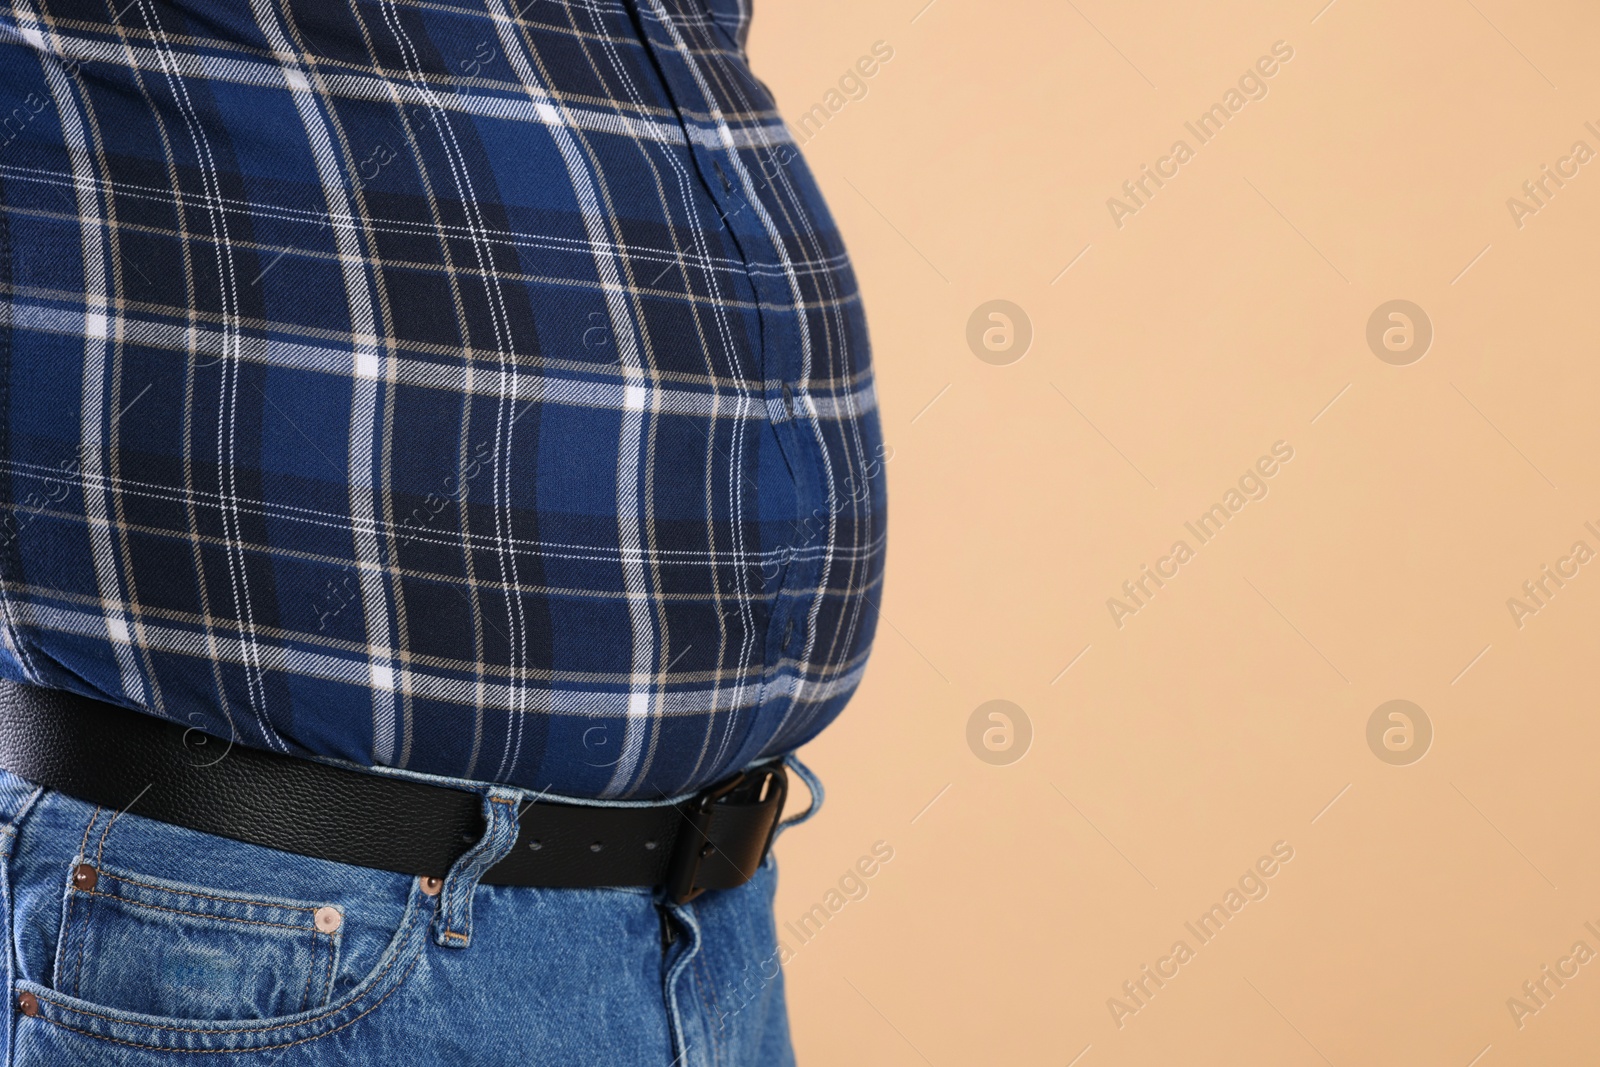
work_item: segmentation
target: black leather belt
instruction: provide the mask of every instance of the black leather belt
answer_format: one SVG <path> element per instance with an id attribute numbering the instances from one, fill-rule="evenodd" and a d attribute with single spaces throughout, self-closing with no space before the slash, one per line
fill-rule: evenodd
<path id="1" fill-rule="evenodd" d="M 480 796 L 468 792 L 230 744 L 171 722 L 66 692 L 0 681 L 0 765 L 20 777 L 90 803 L 231 839 L 332 861 L 424 877 L 441 877 L 485 832 Z M 636 807 L 599 807 L 530 800 L 520 810 L 517 846 L 481 879 L 488 884 L 543 887 L 660 886 L 677 903 L 692 899 L 704 890 L 735 887 L 750 879 L 770 848 L 787 792 L 787 773 L 779 761 L 734 776 L 681 803 Z"/>

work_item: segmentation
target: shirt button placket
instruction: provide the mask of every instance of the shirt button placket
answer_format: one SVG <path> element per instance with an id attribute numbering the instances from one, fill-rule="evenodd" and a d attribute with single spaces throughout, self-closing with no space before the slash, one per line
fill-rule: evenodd
<path id="1" fill-rule="evenodd" d="M 783 637 L 776 659 L 789 655 L 792 642 L 803 641 L 808 605 L 796 591 L 812 587 L 820 577 L 820 555 L 813 544 L 816 512 L 826 510 L 815 443 L 797 420 L 809 409 L 800 380 L 802 333 L 794 318 L 801 313 L 788 279 L 775 268 L 785 257 L 741 185 L 736 144 L 725 128 L 721 130 L 720 145 L 707 145 L 685 121 L 688 148 L 703 179 L 703 186 L 747 260 L 746 276 L 757 301 L 763 326 L 757 363 L 777 442 L 795 478 L 794 534 L 785 539 L 787 566 L 773 606 L 769 633 Z M 721 115 L 717 101 L 707 99 L 701 84 L 718 85 L 717 79 L 696 77 L 687 67 L 701 62 L 691 49 L 676 48 L 649 32 L 645 41 L 657 57 L 664 84 L 682 114 Z M 751 262 L 763 264 L 764 270 L 750 270 Z"/>

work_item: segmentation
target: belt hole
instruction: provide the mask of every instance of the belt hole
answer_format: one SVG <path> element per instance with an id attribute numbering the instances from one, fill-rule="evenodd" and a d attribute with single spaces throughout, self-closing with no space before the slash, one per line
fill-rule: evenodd
<path id="1" fill-rule="evenodd" d="M 534 839 L 529 841 L 527 846 L 530 851 L 537 851 L 543 848 L 542 842 L 538 839 Z"/>
<path id="2" fill-rule="evenodd" d="M 603 844 L 597 840 L 589 846 L 591 852 L 599 853 L 603 848 Z"/>
<path id="3" fill-rule="evenodd" d="M 651 851 L 655 850 L 657 846 L 657 842 L 653 840 L 647 840 L 644 844 L 645 849 Z"/>

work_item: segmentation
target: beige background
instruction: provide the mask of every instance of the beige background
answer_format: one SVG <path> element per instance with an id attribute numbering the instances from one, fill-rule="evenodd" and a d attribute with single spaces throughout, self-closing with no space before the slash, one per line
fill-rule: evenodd
<path id="1" fill-rule="evenodd" d="M 1600 160 L 1589 163 L 1519 229 L 1505 202 L 1600 126 L 1599 11 L 1578 2 L 1470 0 L 1155 3 L 1071 0 L 757 0 L 752 59 L 793 123 L 880 39 L 895 55 L 805 146 L 853 251 L 874 329 L 892 512 L 884 620 L 864 687 L 842 720 L 804 753 L 830 786 L 825 814 L 781 843 L 780 923 L 806 913 L 878 839 L 895 855 L 789 962 L 787 978 L 798 1051 L 806 1064 L 1430 1064 L 1491 1067 L 1591 1062 L 1600 1046 L 1600 959 L 1589 962 L 1519 1027 L 1506 1003 L 1581 940 L 1600 952 L 1600 879 L 1595 637 L 1600 623 L 1600 561 L 1589 563 L 1519 629 L 1506 602 L 1600 525 L 1595 330 Z M 1120 630 L 1105 605 L 1196 518 L 1280 439 L 1295 457 Z M 1436 333 L 1430 352 L 1409 367 L 1380 362 L 1364 339 L 1369 314 L 1397 297 L 1425 308 Z M 964 340 L 969 314 L 995 297 L 1024 307 L 1036 334 L 1026 357 L 1005 367 L 979 361 Z M 1436 730 L 1425 759 L 1394 767 L 1368 749 L 1366 721 L 1381 702 L 1414 700 Z M 993 767 L 967 747 L 967 717 L 991 698 L 1019 704 L 1035 731 L 1023 760 Z M 1203 148 L 1185 129 L 1280 39 L 1295 57 Z M 1295 854 L 1208 945 L 1184 930 L 1279 840 Z M 1197 154 L 1119 229 L 1105 202 L 1181 137 Z M 1182 938 L 1195 955 L 1119 1029 L 1106 1002 Z"/>

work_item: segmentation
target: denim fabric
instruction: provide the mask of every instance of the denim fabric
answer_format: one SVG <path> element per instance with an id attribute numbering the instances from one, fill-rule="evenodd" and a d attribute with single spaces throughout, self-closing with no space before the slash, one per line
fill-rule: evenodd
<path id="1" fill-rule="evenodd" d="M 770 857 L 749 884 L 672 907 L 645 889 L 554 890 L 477 885 L 481 871 L 513 844 L 506 833 L 521 797 L 508 790 L 482 789 L 490 826 L 432 896 L 418 879 L 246 845 L 87 804 L 0 772 L 0 853 L 11 1009 L 0 1040 L 6 1065 L 221 1065 L 398 1064 L 698 1067 L 792 1064 L 772 908 L 777 871 Z M 38 999 L 37 1016 L 17 1008 L 23 993 Z"/>

